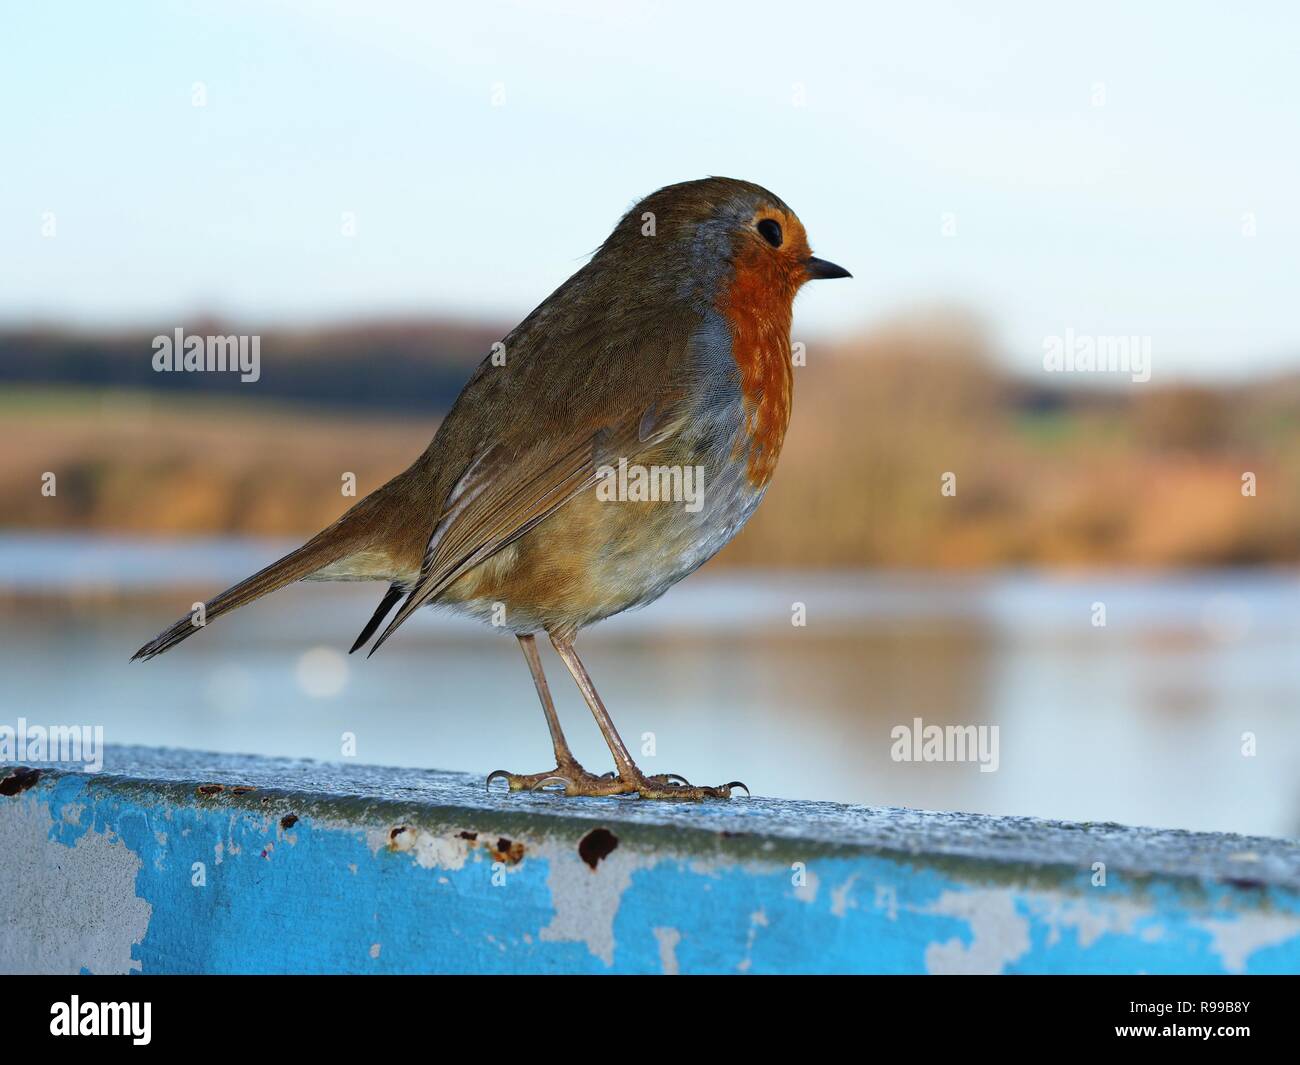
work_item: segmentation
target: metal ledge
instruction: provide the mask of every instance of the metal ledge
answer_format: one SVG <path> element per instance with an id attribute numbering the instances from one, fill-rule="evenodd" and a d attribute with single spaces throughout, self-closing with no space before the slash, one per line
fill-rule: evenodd
<path id="1" fill-rule="evenodd" d="M 103 772 L 92 775 L 49 764 L 7 771 L 0 792 L 0 969 L 19 972 L 1300 972 L 1300 843 L 1225 835 L 755 798 L 696 805 L 484 791 L 482 778 L 451 773 L 135 748 L 109 748 Z"/>

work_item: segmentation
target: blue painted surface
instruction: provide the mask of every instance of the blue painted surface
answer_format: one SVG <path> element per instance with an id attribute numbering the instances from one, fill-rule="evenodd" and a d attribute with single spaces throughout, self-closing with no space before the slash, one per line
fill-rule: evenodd
<path id="1" fill-rule="evenodd" d="M 1110 874 L 1105 888 L 1093 887 L 1086 866 L 1072 876 L 889 854 L 816 854 L 805 861 L 807 882 L 795 887 L 798 841 L 787 840 L 774 858 L 675 852 L 669 847 L 622 844 L 592 869 L 577 855 L 576 842 L 592 826 L 542 822 L 516 840 L 525 849 L 516 863 L 495 860 L 493 840 L 463 841 L 455 830 L 418 831 L 430 851 L 397 849 L 386 821 L 304 815 L 283 829 L 279 812 L 204 799 L 100 787 L 93 777 L 74 774 L 43 776 L 36 786 L 0 802 L 0 828 L 21 818 L 48 827 L 40 867 L 51 912 L 28 915 L 0 910 L 10 935 L 24 936 L 60 920 L 65 877 L 96 878 L 95 868 L 67 864 L 95 836 L 105 863 L 136 863 L 132 897 L 114 901 L 148 916 L 142 936 L 122 945 L 134 968 L 144 972 L 461 973 L 564 972 L 930 972 L 1300 972 L 1300 903 L 1293 887 L 1203 883 Z M 207 886 L 192 886 L 194 863 L 203 863 Z"/>

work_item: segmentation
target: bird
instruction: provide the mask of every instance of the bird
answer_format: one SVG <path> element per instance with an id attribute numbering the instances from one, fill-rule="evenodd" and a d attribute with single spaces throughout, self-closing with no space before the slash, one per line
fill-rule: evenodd
<path id="1" fill-rule="evenodd" d="M 636 765 L 574 646 L 581 629 L 655 600 L 731 542 L 754 512 L 772 480 L 790 419 L 793 384 L 791 328 L 794 297 L 808 280 L 852 277 L 847 270 L 812 254 L 803 224 L 786 202 L 756 183 L 711 176 L 662 187 L 629 208 L 591 258 L 484 356 L 421 456 L 305 544 L 205 603 L 202 613 L 183 617 L 139 649 L 132 659 L 152 659 L 195 634 L 215 619 L 298 580 L 386 581 L 389 587 L 351 650 L 358 651 L 375 636 L 371 656 L 422 606 L 447 607 L 513 633 L 524 653 L 549 730 L 557 765 L 540 773 L 492 772 L 485 785 L 505 779 L 509 791 L 561 791 L 568 796 L 632 795 L 650 800 L 730 799 L 740 780 L 714 787 L 691 785 L 681 774 L 646 774 Z M 578 763 L 563 734 L 535 641 L 544 632 L 578 687 L 610 750 L 615 769 L 598 776 Z"/>

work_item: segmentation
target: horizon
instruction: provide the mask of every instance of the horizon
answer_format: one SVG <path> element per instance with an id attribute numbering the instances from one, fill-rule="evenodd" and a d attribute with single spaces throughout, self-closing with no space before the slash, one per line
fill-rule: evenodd
<path id="1" fill-rule="evenodd" d="M 835 359 L 853 359 L 844 348 L 886 336 L 898 330 L 965 320 L 980 343 L 990 371 L 1053 392 L 1116 392 L 1131 385 L 1233 389 L 1300 378 L 1300 363 L 1243 367 L 1233 374 L 1184 373 L 1154 377 L 1151 370 L 1150 338 L 1137 334 L 1082 337 L 1091 350 L 1095 339 L 1098 363 L 1110 349 L 1112 368 L 1075 369 L 1070 347 L 1075 332 L 1068 326 L 1063 336 L 1045 337 L 1041 366 L 1023 365 L 992 343 L 979 316 L 959 307 L 936 307 L 898 311 L 848 329 L 807 337 L 807 347 Z M 0 323 L 0 341 L 22 337 L 97 341 L 107 347 L 136 339 L 170 337 L 181 331 L 185 336 L 253 338 L 285 336 L 321 342 L 333 335 L 343 338 L 366 334 L 383 339 L 411 331 L 442 330 L 459 338 L 480 334 L 485 338 L 504 338 L 512 327 L 485 317 L 459 316 L 455 312 L 382 316 L 375 314 L 327 316 L 275 322 L 255 333 L 242 331 L 256 323 L 206 312 L 192 316 L 188 324 L 170 325 L 159 334 L 157 322 L 115 322 L 107 324 L 38 320 Z M 429 350 L 433 361 L 474 364 L 476 357 L 462 358 L 464 352 Z M 1145 364 L 1130 368 L 1126 355 L 1129 341 L 1146 349 Z M 95 387 L 79 380 L 31 382 L 38 387 Z M 1049 358 L 1054 364 L 1051 372 L 1045 368 Z M 152 359 L 153 349 L 143 349 Z"/>

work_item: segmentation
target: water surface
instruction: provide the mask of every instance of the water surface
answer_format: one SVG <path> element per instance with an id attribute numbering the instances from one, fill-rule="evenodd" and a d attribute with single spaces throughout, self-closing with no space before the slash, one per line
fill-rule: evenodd
<path id="1" fill-rule="evenodd" d="M 1292 572 L 1228 571 L 1174 575 L 984 576 L 758 573 L 705 568 L 647 609 L 613 619 L 583 635 L 580 650 L 626 741 L 650 771 L 675 771 L 704 784 L 740 778 L 767 795 L 1280 835 L 1300 835 L 1300 597 L 1300 579 Z M 150 664 L 127 662 L 132 651 L 190 605 L 278 556 L 282 544 L 252 541 L 152 542 L 0 535 L 0 642 L 5 680 L 0 724 L 102 724 L 107 741 L 338 760 L 349 733 L 363 762 L 477 771 L 546 769 L 553 763 L 543 718 L 513 638 L 477 624 L 423 610 L 373 660 L 345 654 L 382 593 L 382 585 L 299 585 L 225 618 Z M 917 718 L 926 725 L 998 725 L 998 770 L 983 773 L 976 762 L 898 762 L 890 731 Z M 572 745 L 587 766 L 602 772 L 611 764 L 593 722 L 557 658 L 546 649 L 543 656 Z M 800 603 L 807 624 L 793 624 Z"/>

